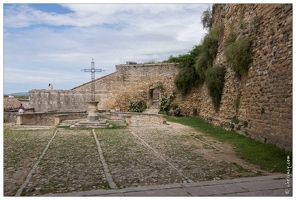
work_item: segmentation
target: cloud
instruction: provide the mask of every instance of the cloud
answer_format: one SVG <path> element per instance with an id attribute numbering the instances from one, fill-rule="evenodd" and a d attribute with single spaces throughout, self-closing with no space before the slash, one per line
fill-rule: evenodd
<path id="1" fill-rule="evenodd" d="M 91 58 L 95 59 L 96 67 L 104 69 L 104 73 L 95 75 L 98 77 L 114 71 L 115 65 L 124 63 L 128 61 L 144 62 L 153 60 L 160 61 L 167 59 L 171 55 L 176 55 L 187 53 L 193 46 L 198 44 L 205 33 L 200 22 L 202 12 L 208 8 L 208 4 L 62 4 L 61 6 L 69 10 L 69 12 L 61 14 L 39 10 L 26 4 L 13 4 L 4 8 L 4 84 L 21 83 L 35 83 L 56 82 L 61 84 L 76 86 L 90 80 L 90 75 L 82 75 L 81 69 L 90 68 Z M 62 74 L 68 74 L 70 78 L 60 78 Z M 17 78 L 22 74 L 22 79 Z"/>

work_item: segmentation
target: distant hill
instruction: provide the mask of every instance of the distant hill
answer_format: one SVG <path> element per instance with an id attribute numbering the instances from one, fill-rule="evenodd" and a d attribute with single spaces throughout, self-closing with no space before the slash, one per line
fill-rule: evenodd
<path id="1" fill-rule="evenodd" d="M 8 97 L 8 95 L 19 96 L 29 96 L 29 93 L 27 92 L 19 92 L 17 93 L 7 94 Z"/>

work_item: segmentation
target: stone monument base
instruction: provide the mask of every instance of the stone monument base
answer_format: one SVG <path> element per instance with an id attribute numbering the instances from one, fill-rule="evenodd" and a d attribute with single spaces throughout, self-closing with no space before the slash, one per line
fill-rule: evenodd
<path id="1" fill-rule="evenodd" d="M 89 102 L 88 108 L 88 112 L 87 121 L 92 122 L 98 121 L 99 117 L 98 116 L 98 110 L 97 106 L 99 102 L 95 101 L 90 101 L 92 102 Z"/>

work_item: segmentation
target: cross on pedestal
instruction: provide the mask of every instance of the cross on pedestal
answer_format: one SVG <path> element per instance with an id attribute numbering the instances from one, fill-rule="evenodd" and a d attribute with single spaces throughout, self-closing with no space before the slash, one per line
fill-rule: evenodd
<path id="1" fill-rule="evenodd" d="M 91 72 L 91 81 L 92 79 L 91 86 L 91 101 L 95 101 L 95 80 L 94 82 L 95 78 L 95 72 L 101 72 L 104 70 L 100 69 L 95 69 L 95 63 L 93 58 L 91 64 L 91 69 L 84 69 L 84 72 Z"/>

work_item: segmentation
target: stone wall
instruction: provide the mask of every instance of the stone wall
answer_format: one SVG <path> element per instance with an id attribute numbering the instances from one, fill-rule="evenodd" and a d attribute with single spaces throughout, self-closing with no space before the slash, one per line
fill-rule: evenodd
<path id="1" fill-rule="evenodd" d="M 135 114 L 131 115 L 131 118 L 126 120 L 129 126 L 150 126 L 161 125 L 166 124 L 166 116 L 164 115 L 156 114 L 158 115 L 152 114 L 144 114 L 138 113 L 140 114 Z"/>
<path id="2" fill-rule="evenodd" d="M 70 111 L 68 112 L 77 111 L 86 111 L 88 107 L 88 102 L 92 99 L 89 91 L 62 90 L 38 90 L 34 89 L 29 91 L 29 107 L 34 107 L 36 112 L 59 111 Z M 106 94 L 104 91 L 97 91 L 95 96 L 97 100 L 101 101 L 100 100 L 105 98 Z"/>
<path id="3" fill-rule="evenodd" d="M 214 5 L 213 9 L 214 13 L 213 18 L 214 24 L 221 22 L 224 26 L 224 35 L 220 39 L 218 52 L 215 63 L 226 67 L 225 83 L 223 91 L 220 109 L 218 113 L 216 113 L 212 104 L 205 85 L 193 90 L 185 99 L 184 105 L 188 110 L 192 110 L 193 106 L 197 106 L 199 115 L 217 125 L 221 125 L 228 129 L 231 127 L 231 119 L 236 116 L 239 120 L 239 124 L 234 124 L 237 131 L 241 133 L 252 137 L 263 142 L 274 144 L 282 148 L 291 150 L 292 146 L 292 4 L 249 4 L 245 5 L 241 4 L 227 4 L 225 5 Z M 226 62 L 226 58 L 224 52 L 224 43 L 230 32 L 234 32 L 240 37 L 249 37 L 253 39 L 252 46 L 253 60 L 249 67 L 248 76 L 240 80 L 236 79 L 230 65 Z M 191 106 L 189 102 L 196 102 L 197 104 Z"/>
<path id="4" fill-rule="evenodd" d="M 158 114 L 151 114 L 132 112 L 112 112 L 106 113 L 100 113 L 98 114 L 99 118 L 103 119 L 112 120 L 122 120 L 128 124 L 128 126 L 137 126 L 135 127 L 144 126 L 152 126 L 166 124 L 167 120 L 167 116 L 166 115 Z"/>
<path id="5" fill-rule="evenodd" d="M 16 111 L 17 112 L 4 112 L 4 123 L 16 123 L 17 119 L 17 115 L 20 114 Z"/>
<path id="6" fill-rule="evenodd" d="M 116 65 L 116 72 L 113 73 L 98 79 L 96 79 L 95 86 L 100 91 L 106 91 L 106 96 L 99 104 L 100 107 L 105 109 L 110 110 L 118 108 L 122 111 L 128 111 L 128 108 L 130 100 L 141 100 L 147 103 L 148 97 L 148 92 L 150 88 L 155 88 L 161 85 L 165 89 L 164 93 L 168 94 L 176 90 L 174 83 L 174 78 L 178 72 L 178 68 L 174 64 L 166 63 L 159 63 L 155 64 L 126 64 Z M 90 81 L 87 83 L 72 89 L 72 91 L 90 91 L 91 87 Z"/>
<path id="7" fill-rule="evenodd" d="M 16 118 L 17 118 L 15 123 L 19 125 L 31 125 L 50 126 L 54 126 L 58 125 L 61 121 L 71 119 L 77 119 L 86 118 L 87 114 L 84 112 L 71 112 L 73 113 L 67 112 L 48 112 L 46 113 L 42 112 L 38 112 L 36 113 L 32 113 L 16 114 Z"/>

